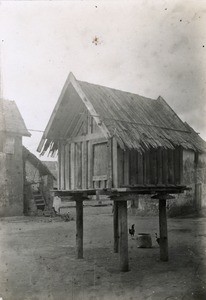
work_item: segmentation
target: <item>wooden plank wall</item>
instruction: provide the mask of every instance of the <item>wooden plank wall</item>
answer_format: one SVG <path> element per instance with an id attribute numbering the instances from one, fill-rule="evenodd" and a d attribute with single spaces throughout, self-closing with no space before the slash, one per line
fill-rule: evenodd
<path id="1" fill-rule="evenodd" d="M 60 177 L 61 175 L 60 183 L 61 181 L 61 189 L 65 189 L 65 146 L 62 142 L 61 147 L 61 159 L 60 163 L 61 173 Z"/>
<path id="2" fill-rule="evenodd" d="M 109 165 L 111 165 L 111 159 L 107 159 L 111 156 L 111 149 L 108 144 L 105 138 L 100 138 L 95 140 L 85 140 L 74 142 L 66 143 L 68 144 L 59 143 L 59 154 L 58 158 L 59 162 L 59 189 L 63 190 L 78 189 L 104 188 L 109 187 L 108 178 L 111 177 L 108 173 Z"/>
<path id="3" fill-rule="evenodd" d="M 174 150 L 167 149 L 169 150 L 159 148 L 142 154 L 135 150 L 128 150 L 124 151 L 118 147 L 118 186 L 136 185 L 157 184 L 180 184 L 182 181 L 182 151 L 180 147 Z"/>
<path id="4" fill-rule="evenodd" d="M 99 138 L 94 140 L 84 140 L 65 144 L 59 143 L 59 188 L 63 190 L 76 189 L 85 189 L 117 187 L 121 187 L 130 185 L 165 184 L 178 184 L 182 183 L 182 162 L 183 156 L 181 147 L 174 150 L 156 149 L 142 154 L 135 150 L 129 151 L 130 150 L 123 151 L 118 145 L 115 139 L 111 139 L 108 141 L 104 138 Z"/>
<path id="5" fill-rule="evenodd" d="M 80 120 L 78 125 L 74 130 L 69 141 L 60 141 L 58 144 L 58 161 L 59 165 L 58 182 L 58 188 L 62 190 L 87 189 L 112 187 L 112 180 L 112 142 L 105 139 L 102 134 L 100 129 L 94 120 L 89 114 L 80 119 L 86 118 L 84 120 Z"/>
<path id="6" fill-rule="evenodd" d="M 65 177 L 65 190 L 70 189 L 71 181 L 71 171 L 70 166 L 71 158 L 70 160 L 71 154 L 71 146 L 72 145 L 68 144 L 66 145 L 65 146 L 65 175 L 64 173 Z"/>

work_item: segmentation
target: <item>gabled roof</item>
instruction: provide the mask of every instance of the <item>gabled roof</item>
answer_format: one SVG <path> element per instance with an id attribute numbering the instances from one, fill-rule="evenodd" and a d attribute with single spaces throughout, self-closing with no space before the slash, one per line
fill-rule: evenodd
<path id="1" fill-rule="evenodd" d="M 49 175 L 50 175 L 55 179 L 56 179 L 54 175 L 52 173 L 42 161 L 40 160 L 24 146 L 23 147 L 23 160 L 26 161 L 28 160 L 35 168 L 37 168 L 42 176 Z"/>
<path id="2" fill-rule="evenodd" d="M 115 136 L 121 148 L 137 149 L 139 151 L 144 151 L 150 148 L 155 148 L 160 147 L 172 149 L 176 146 L 181 146 L 186 149 L 191 149 L 202 152 L 206 150 L 206 143 L 195 133 L 181 120 L 165 101 L 161 96 L 157 100 L 126 92 L 85 82 L 79 81 L 70 73 L 44 133 L 37 151 L 44 153 L 49 147 L 51 152 L 57 150 L 57 141 L 61 139 L 66 139 L 70 138 L 74 128 L 85 113 L 91 114 L 102 132 L 107 138 Z"/>
<path id="3" fill-rule="evenodd" d="M 26 127 L 23 119 L 17 107 L 15 102 L 10 100 L 0 99 L 0 131 L 2 131 L 20 135 L 23 136 L 31 136 Z"/>

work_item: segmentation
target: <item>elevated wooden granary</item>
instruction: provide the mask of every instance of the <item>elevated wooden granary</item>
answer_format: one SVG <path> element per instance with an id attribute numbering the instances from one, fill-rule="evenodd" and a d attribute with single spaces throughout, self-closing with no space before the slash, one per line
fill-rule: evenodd
<path id="1" fill-rule="evenodd" d="M 100 188 L 110 188 L 141 185 L 182 185 L 182 149 L 191 149 L 198 153 L 205 150 L 205 142 L 185 124 L 161 97 L 154 100 L 130 93 L 75 80 L 74 76 L 70 74 L 64 86 L 45 131 L 37 151 L 44 153 L 48 149 L 53 155 L 58 149 L 59 167 L 59 190 L 74 190 Z"/>
<path id="2" fill-rule="evenodd" d="M 120 252 L 121 271 L 128 271 L 127 210 L 127 203 L 130 194 L 152 194 L 154 199 L 159 199 L 160 243 L 160 256 L 162 260 L 168 260 L 166 206 L 166 200 L 172 198 L 169 194 L 182 193 L 186 188 L 183 181 L 183 149 L 193 150 L 198 158 L 198 153 L 205 152 L 206 148 L 205 143 L 192 129 L 179 118 L 161 96 L 156 100 L 147 98 L 134 94 L 84 82 L 76 80 L 72 73 L 70 73 L 49 121 L 37 150 L 43 154 L 48 150 L 53 156 L 58 150 L 59 168 L 59 180 L 58 195 L 71 195 L 76 202 L 77 216 L 77 258 L 83 258 L 83 199 L 89 195 L 96 194 L 97 188 L 114 200 L 114 252 Z"/>

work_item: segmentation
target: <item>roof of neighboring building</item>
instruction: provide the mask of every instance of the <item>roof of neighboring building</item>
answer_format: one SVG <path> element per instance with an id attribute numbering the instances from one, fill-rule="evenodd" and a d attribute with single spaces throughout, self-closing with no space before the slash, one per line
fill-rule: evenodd
<path id="1" fill-rule="evenodd" d="M 191 133 L 191 136 L 194 141 L 195 144 L 202 145 L 202 148 L 204 148 L 206 143 L 205 142 L 193 128 L 186 122 L 184 123 L 185 125 Z"/>
<path id="2" fill-rule="evenodd" d="M 58 162 L 56 161 L 41 161 L 49 170 L 53 175 L 56 179 L 57 178 L 58 172 Z"/>
<path id="3" fill-rule="evenodd" d="M 42 176 L 49 175 L 51 175 L 55 180 L 56 178 L 53 174 L 43 162 L 39 159 L 24 146 L 23 147 L 23 159 L 24 161 L 28 160 L 35 168 L 37 168 Z"/>
<path id="4" fill-rule="evenodd" d="M 38 152 L 45 151 L 49 148 L 51 152 L 57 149 L 57 140 L 70 138 L 73 130 L 78 121 L 85 112 L 90 113 L 106 137 L 111 137 L 115 136 L 121 148 L 136 149 L 140 151 L 144 151 L 150 148 L 155 148 L 160 147 L 172 149 L 176 146 L 181 146 L 186 149 L 191 149 L 202 152 L 206 150 L 206 142 L 203 140 L 183 122 L 161 96 L 157 100 L 148 98 L 135 94 L 76 80 L 74 76 L 70 73 L 61 93 L 38 148 Z"/>
<path id="5" fill-rule="evenodd" d="M 25 125 L 24 121 L 21 115 L 15 102 L 10 100 L 0 99 L 0 131 L 8 132 L 16 134 L 23 136 L 31 136 Z"/>

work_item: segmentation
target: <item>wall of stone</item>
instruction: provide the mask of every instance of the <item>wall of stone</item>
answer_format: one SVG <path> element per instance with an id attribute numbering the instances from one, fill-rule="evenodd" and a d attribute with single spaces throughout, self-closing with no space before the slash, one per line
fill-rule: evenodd
<path id="1" fill-rule="evenodd" d="M 33 215 L 37 213 L 37 209 L 34 201 L 32 192 L 35 191 L 40 191 L 42 194 L 44 198 L 46 205 L 46 209 L 52 209 L 53 199 L 50 192 L 53 188 L 53 177 L 50 175 L 46 175 L 42 176 L 38 168 L 33 165 L 30 161 L 26 160 L 25 163 L 25 174 L 24 195 L 24 200 L 25 214 L 29 214 L 28 215 L 32 214 Z"/>
<path id="2" fill-rule="evenodd" d="M 54 181 L 52 176 L 50 175 L 45 175 L 47 176 L 43 176 L 42 194 L 43 194 L 46 204 L 46 208 L 50 210 L 52 209 L 53 201 L 53 195 L 50 191 L 54 189 Z"/>
<path id="3" fill-rule="evenodd" d="M 9 135 L 9 142 L 6 146 L 6 139 L 5 141 L 5 145 L 0 153 L 0 192 L 1 190 L 0 197 L 0 216 L 6 216 L 23 215 L 23 170 L 22 147 L 22 138 Z"/>
<path id="4" fill-rule="evenodd" d="M 199 162 L 197 168 L 197 182 L 196 182 L 198 186 L 198 191 L 200 188 L 200 195 L 199 195 L 201 199 L 199 204 L 201 208 L 206 208 L 206 154 L 203 154 L 199 155 Z M 198 195 L 197 196 L 198 198 Z"/>
<path id="5" fill-rule="evenodd" d="M 39 184 L 41 180 L 40 172 L 39 171 L 34 165 L 30 163 L 31 162 L 27 160 L 24 162 L 25 166 L 25 179 L 27 183 L 31 184 L 32 189 L 34 190 L 38 190 Z"/>

